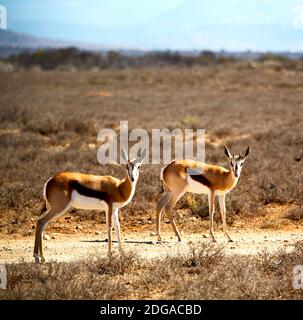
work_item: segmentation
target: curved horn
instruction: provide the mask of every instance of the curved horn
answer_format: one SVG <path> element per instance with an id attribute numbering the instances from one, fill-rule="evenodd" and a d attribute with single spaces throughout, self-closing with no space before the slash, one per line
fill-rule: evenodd
<path id="1" fill-rule="evenodd" d="M 232 156 L 226 145 L 224 145 L 224 150 L 225 154 L 228 158 L 232 158 Z"/>
<path id="2" fill-rule="evenodd" d="M 122 160 L 126 163 L 128 163 L 129 160 L 125 149 L 124 148 L 123 146 L 121 149 L 121 156 Z"/>
<path id="3" fill-rule="evenodd" d="M 140 158 L 140 162 L 143 162 L 146 156 L 146 149 L 144 149 L 142 153 Z"/>
<path id="4" fill-rule="evenodd" d="M 247 147 L 246 151 L 243 157 L 245 159 L 248 155 L 250 151 L 250 147 Z"/>
<path id="5" fill-rule="evenodd" d="M 133 162 L 136 163 L 140 163 L 138 162 L 142 163 L 144 160 L 146 156 L 146 149 L 144 149 L 141 154 L 142 155 Z"/>

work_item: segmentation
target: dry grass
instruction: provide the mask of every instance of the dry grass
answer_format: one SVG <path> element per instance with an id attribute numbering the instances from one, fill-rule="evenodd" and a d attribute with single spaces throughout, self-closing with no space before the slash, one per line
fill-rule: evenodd
<path id="1" fill-rule="evenodd" d="M 66 72 L 62 71 L 17 71 L 0 74 L 1 93 L 0 98 L 0 232 L 7 234 L 31 234 L 39 211 L 44 182 L 58 171 L 71 170 L 122 177 L 124 171 L 116 166 L 102 166 L 98 164 L 96 154 L 98 147 L 96 136 L 100 128 L 109 127 L 117 130 L 120 120 L 129 120 L 129 128 L 143 127 L 150 132 L 152 128 L 198 127 L 205 128 L 209 138 L 206 144 L 206 161 L 226 165 L 226 161 L 222 148 L 227 143 L 234 151 L 243 151 L 248 144 L 252 148 L 238 186 L 227 199 L 228 216 L 233 220 L 262 214 L 267 204 L 288 205 L 302 207 L 303 194 L 301 165 L 293 160 L 302 144 L 302 114 L 303 91 L 298 89 L 303 80 L 303 73 L 299 70 L 262 64 L 253 69 L 246 63 L 231 64 L 189 68 L 165 67 L 161 68 Z M 123 225 L 134 226 L 154 218 L 155 203 L 158 198 L 160 186 L 159 177 L 160 166 L 143 166 L 136 194 L 131 204 L 123 210 Z M 177 206 L 186 217 L 194 211 L 199 221 L 207 218 L 207 202 L 196 199 L 201 209 L 189 206 L 185 198 Z M 70 224 L 93 219 L 97 224 L 105 221 L 102 213 L 74 210 Z M 182 219 L 182 228 L 191 229 L 190 219 Z M 90 93 L 100 91 L 109 93 L 104 95 Z M 66 221 L 62 217 L 61 224 L 68 228 Z M 281 82 L 289 84 L 281 86 Z"/>
<path id="2" fill-rule="evenodd" d="M 160 299 L 303 299 L 303 290 L 293 290 L 292 283 L 293 277 L 292 272 L 294 265 L 302 264 L 303 250 L 302 243 L 298 243 L 293 254 L 282 251 L 272 254 L 265 252 L 256 256 L 243 257 L 239 256 L 226 256 L 220 246 L 205 243 L 195 247 L 189 247 L 186 252 L 176 256 L 168 256 L 161 259 L 144 260 L 132 252 L 128 253 L 122 258 L 115 256 L 111 259 L 92 257 L 82 262 L 64 263 L 47 263 L 43 265 L 38 265 L 31 263 L 21 263 L 7 266 L 8 276 L 8 290 L 0 290 L 0 299 Z"/>

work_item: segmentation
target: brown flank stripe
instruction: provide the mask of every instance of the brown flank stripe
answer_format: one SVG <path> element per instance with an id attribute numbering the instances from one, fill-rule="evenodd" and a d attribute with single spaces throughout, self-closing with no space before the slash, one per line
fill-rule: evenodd
<path id="1" fill-rule="evenodd" d="M 212 184 L 211 183 L 206 177 L 201 174 L 197 175 L 190 175 L 191 178 L 195 181 L 203 185 L 208 187 L 209 188 L 210 188 Z"/>
<path id="2" fill-rule="evenodd" d="M 71 188 L 75 190 L 80 194 L 83 196 L 99 199 L 105 201 L 107 198 L 107 193 L 90 188 L 83 185 L 77 181 L 75 180 L 74 180 L 70 182 L 70 184 Z"/>

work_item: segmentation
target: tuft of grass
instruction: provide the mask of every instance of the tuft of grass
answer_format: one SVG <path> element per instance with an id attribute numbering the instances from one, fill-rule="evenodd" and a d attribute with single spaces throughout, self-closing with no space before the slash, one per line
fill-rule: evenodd
<path id="1" fill-rule="evenodd" d="M 208 206 L 205 203 L 201 197 L 201 194 L 200 196 L 193 194 L 187 194 L 186 197 L 186 205 L 192 215 L 197 216 L 203 218 L 205 218 L 209 216 Z"/>
<path id="2" fill-rule="evenodd" d="M 286 218 L 293 221 L 299 221 L 303 219 L 303 208 L 301 207 L 296 207 L 298 208 L 294 208 L 290 210 L 285 214 L 285 218 Z"/>
<path id="3" fill-rule="evenodd" d="M 196 116 L 188 114 L 189 115 L 186 115 L 182 122 L 184 124 L 187 126 L 188 126 L 193 129 L 196 129 L 197 127 L 198 120 L 197 120 Z"/>
<path id="4" fill-rule="evenodd" d="M 109 258 L 100 258 L 95 262 L 91 265 L 89 267 L 92 272 L 95 272 L 101 275 L 105 275 L 114 276 L 128 274 L 133 272 L 140 264 L 140 259 L 138 255 L 134 252 L 129 252 L 126 254 L 118 255 L 114 255 L 108 259 Z"/>
<path id="5" fill-rule="evenodd" d="M 275 253 L 264 252 L 255 256 L 225 255 L 222 246 L 207 242 L 203 242 L 195 246 L 191 245 L 184 251 L 174 256 L 145 260 L 130 252 L 121 257 L 115 256 L 110 259 L 92 257 L 81 262 L 61 263 L 52 262 L 40 265 L 22 262 L 6 266 L 8 274 L 8 290 L 0 290 L 0 299 L 283 299 L 303 299 L 303 291 L 294 289 L 292 285 L 293 275 L 292 271 L 294 266 L 303 264 L 303 243 L 298 241 L 292 253 L 281 250 Z"/>

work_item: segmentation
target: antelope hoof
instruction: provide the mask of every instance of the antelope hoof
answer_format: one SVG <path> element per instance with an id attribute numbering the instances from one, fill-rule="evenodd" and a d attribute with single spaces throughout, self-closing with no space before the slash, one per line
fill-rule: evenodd
<path id="1" fill-rule="evenodd" d="M 214 242 L 216 242 L 215 238 L 213 237 L 215 236 L 209 235 L 204 235 L 206 234 L 202 235 L 203 238 L 209 240 L 210 239 Z"/>
<path id="2" fill-rule="evenodd" d="M 38 264 L 42 263 L 42 259 L 37 255 L 39 254 L 35 254 L 33 255 L 35 259 L 35 263 L 39 263 Z"/>
<path id="3" fill-rule="evenodd" d="M 228 233 L 224 233 L 225 237 L 227 237 L 229 243 L 230 242 L 234 242 Z"/>
<path id="4" fill-rule="evenodd" d="M 211 239 L 212 242 L 214 243 L 218 242 L 217 241 L 213 235 L 210 235 Z"/>
<path id="5" fill-rule="evenodd" d="M 217 242 L 217 241 L 212 233 L 211 232 L 208 236 L 204 236 L 204 237 L 209 239 L 210 237 L 212 242 Z"/>

